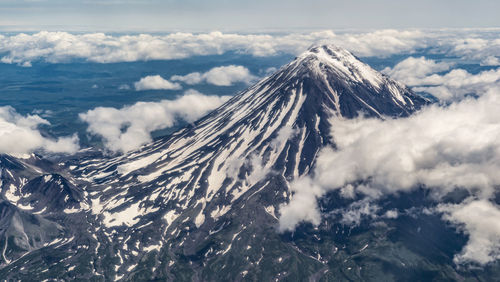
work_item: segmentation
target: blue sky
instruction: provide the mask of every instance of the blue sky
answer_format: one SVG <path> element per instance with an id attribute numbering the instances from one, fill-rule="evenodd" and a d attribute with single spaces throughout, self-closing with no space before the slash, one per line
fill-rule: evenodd
<path id="1" fill-rule="evenodd" d="M 210 1 L 194 0 L 112 0 L 106 1 L 88 0 L 0 0 L 0 30 L 14 30 L 123 31 L 204 31 L 210 30 L 237 31 L 281 30 L 285 31 L 306 29 L 370 29 L 391 28 L 500 27 L 500 19 L 498 13 L 500 6 L 500 1 L 488 0 L 465 1 L 461 0 L 422 0 L 418 1 L 386 0 L 336 0 L 332 1 L 322 0 L 301 1 L 297 0 L 264 0 L 244 1 L 214 0 Z"/>

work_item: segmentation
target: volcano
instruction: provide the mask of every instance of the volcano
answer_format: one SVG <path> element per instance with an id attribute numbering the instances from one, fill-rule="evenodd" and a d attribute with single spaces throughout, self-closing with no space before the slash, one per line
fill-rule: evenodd
<path id="1" fill-rule="evenodd" d="M 348 227 L 327 219 L 318 228 L 304 222 L 295 232 L 279 233 L 278 228 L 279 208 L 293 196 L 288 183 L 301 176 L 312 173 L 318 152 L 326 146 L 335 146 L 330 135 L 332 117 L 350 119 L 361 115 L 383 119 L 406 117 L 430 103 L 427 99 L 415 94 L 405 86 L 374 70 L 345 49 L 326 45 L 311 48 L 273 74 L 238 94 L 220 107 L 189 126 L 129 153 L 113 158 L 84 151 L 52 165 L 24 161 L 8 156 L 1 162 L 2 176 L 13 180 L 1 182 L 4 210 L 2 219 L 6 228 L 0 230 L 2 255 L 1 277 L 40 280 L 51 278 L 65 279 L 126 280 L 234 281 L 243 280 L 379 280 L 396 275 L 410 279 L 421 277 L 449 279 L 459 274 L 452 267 L 452 257 L 464 240 L 451 230 L 441 236 L 454 242 L 449 249 L 433 246 L 426 249 L 427 255 L 400 242 L 414 235 L 412 221 L 402 219 L 396 236 L 389 225 Z M 344 205 L 344 201 L 335 195 L 321 201 L 324 208 Z M 413 263 L 408 271 L 401 264 Z M 16 225 L 15 218 L 22 218 L 21 225 Z"/>

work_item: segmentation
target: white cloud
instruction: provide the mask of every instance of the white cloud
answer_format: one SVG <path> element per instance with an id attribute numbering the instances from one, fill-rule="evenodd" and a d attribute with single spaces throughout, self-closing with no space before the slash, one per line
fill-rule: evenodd
<path id="1" fill-rule="evenodd" d="M 344 216 L 341 221 L 345 223 L 358 224 L 362 216 L 373 217 L 377 210 L 376 205 L 366 206 L 360 204 L 366 202 L 373 203 L 386 195 L 411 191 L 419 186 L 429 190 L 431 197 L 437 201 L 450 192 L 458 188 L 468 190 L 469 194 L 478 201 L 448 206 L 441 205 L 438 211 L 445 213 L 444 218 L 460 226 L 464 232 L 471 236 L 462 253 L 456 256 L 457 263 L 472 261 L 482 264 L 489 262 L 500 257 L 500 226 L 496 224 L 500 211 L 497 206 L 490 201 L 498 191 L 500 184 L 500 113 L 500 88 L 492 88 L 480 97 L 467 99 L 445 106 L 430 106 L 407 118 L 381 120 L 361 117 L 354 119 L 333 118 L 331 122 L 332 126 L 332 138 L 337 148 L 326 147 L 319 153 L 313 174 L 296 179 L 290 184 L 293 195 L 289 203 L 280 206 L 280 231 L 292 230 L 301 222 L 305 221 L 318 225 L 322 219 L 317 200 L 328 192 L 336 190 L 344 197 L 358 199 L 355 203 L 360 203 L 359 209 L 343 210 Z M 398 215 L 391 212 L 383 216 L 391 219 Z"/>
<path id="2" fill-rule="evenodd" d="M 159 75 L 153 75 L 151 76 L 147 76 L 142 78 L 138 81 L 134 83 L 134 86 L 137 91 L 148 90 L 178 90 L 182 89 L 181 85 L 177 83 L 173 83 L 163 78 Z"/>
<path id="3" fill-rule="evenodd" d="M 429 60 L 424 57 L 414 58 L 415 57 L 410 57 L 395 65 L 393 68 L 385 68 L 382 72 L 390 76 L 395 79 L 404 83 L 408 85 L 416 85 L 421 84 L 421 80 L 430 74 L 449 70 L 452 64 L 444 62 L 438 62 L 438 63 L 433 60 Z"/>
<path id="4" fill-rule="evenodd" d="M 425 91 L 430 93 L 443 101 L 455 101 L 463 99 L 467 95 L 471 94 L 476 95 L 482 95 L 487 92 L 491 87 L 500 87 L 500 68 L 492 70 L 484 71 L 477 74 L 472 74 L 462 69 L 455 69 L 444 75 L 439 75 L 435 74 L 424 78 L 420 81 L 420 85 L 424 85 L 426 86 L 415 87 L 414 90 L 419 91 Z"/>
<path id="5" fill-rule="evenodd" d="M 500 66 L 500 59 L 498 57 L 492 56 L 488 56 L 481 61 L 480 65 L 483 66 Z"/>
<path id="6" fill-rule="evenodd" d="M 399 214 L 397 210 L 395 209 L 391 210 L 388 210 L 384 215 L 385 218 L 394 219 L 398 218 Z"/>
<path id="7" fill-rule="evenodd" d="M 427 59 L 423 57 L 417 58 L 410 57 L 400 62 L 393 67 L 384 69 L 383 72 L 389 75 L 393 78 L 415 88 L 412 89 L 416 91 L 428 92 L 443 101 L 455 101 L 463 99 L 467 95 L 472 94 L 477 95 L 481 95 L 488 91 L 491 87 L 500 87 L 500 68 L 480 72 L 476 74 L 472 74 L 462 69 L 454 69 L 442 75 L 435 73 L 446 71 L 451 67 L 451 64 Z"/>
<path id="8" fill-rule="evenodd" d="M 171 79 L 173 81 L 181 81 L 185 83 L 190 85 L 197 84 L 204 82 L 215 85 L 220 86 L 229 86 L 237 82 L 241 82 L 249 84 L 257 78 L 252 75 L 248 69 L 242 66 L 230 65 L 228 66 L 215 67 L 204 73 L 194 72 L 183 76 L 177 75 L 172 76 Z"/>
<path id="9" fill-rule="evenodd" d="M 332 43 L 345 47 L 359 56 L 385 56 L 402 53 L 410 53 L 423 48 L 431 48 L 431 52 L 465 57 L 480 61 L 491 56 L 500 56 L 498 33 L 487 30 L 381 30 L 370 32 L 344 33 L 335 33 L 329 29 L 321 32 L 303 33 L 294 33 L 282 35 L 258 34 L 241 34 L 216 32 L 195 34 L 189 33 L 175 33 L 164 35 L 153 35 L 147 34 L 114 36 L 101 33 L 75 34 L 64 32 L 41 32 L 33 34 L 2 35 L 0 39 L 0 53 L 5 54 L 0 60 L 4 63 L 13 63 L 28 66 L 35 61 L 42 60 L 50 63 L 63 62 L 78 59 L 101 63 L 180 59 L 198 55 L 214 55 L 232 51 L 258 56 L 272 56 L 280 53 L 299 54 L 314 44 Z"/>
<path id="10" fill-rule="evenodd" d="M 201 83 L 204 79 L 202 74 L 198 72 L 192 72 L 194 73 L 190 73 L 183 76 L 179 75 L 175 75 L 170 78 L 173 81 L 181 81 L 187 84 L 192 85 Z"/>
<path id="11" fill-rule="evenodd" d="M 500 56 L 500 40 L 494 31 L 492 35 L 486 32 L 483 36 L 476 34 L 463 34 L 462 37 L 457 36 L 451 43 L 450 54 L 462 57 L 468 59 L 478 60 L 494 56 Z"/>
<path id="12" fill-rule="evenodd" d="M 105 107 L 99 107 L 79 115 L 80 119 L 89 125 L 87 131 L 92 134 L 103 137 L 105 147 L 112 151 L 129 151 L 137 148 L 146 143 L 151 141 L 151 132 L 157 130 L 175 125 L 177 121 L 182 120 L 189 122 L 193 122 L 229 99 L 229 96 L 207 96 L 193 90 L 187 90 L 185 95 L 173 100 L 163 100 L 159 102 L 139 102 L 133 105 L 124 107 L 120 109 Z"/>
<path id="13" fill-rule="evenodd" d="M 20 155 L 29 153 L 34 151 L 41 150 L 54 153 L 75 153 L 79 148 L 78 141 L 78 137 L 75 135 L 71 137 L 64 137 L 56 139 L 47 138 L 42 135 L 38 129 L 39 125 L 51 125 L 48 121 L 37 115 L 31 115 L 23 116 L 17 113 L 12 107 L 7 106 L 5 107 L 0 107 L 0 153 Z"/>
<path id="14" fill-rule="evenodd" d="M 496 172 L 500 167 L 500 96 L 499 89 L 494 89 L 478 99 L 467 99 L 459 103 L 452 104 L 447 107 L 431 106 L 412 116 L 402 119 L 389 119 L 385 120 L 360 118 L 352 119 L 332 119 L 332 137 L 339 150 L 327 148 L 318 157 L 315 180 L 322 187 L 329 189 L 339 189 L 358 180 L 369 180 L 365 185 L 385 193 L 411 190 L 419 183 L 442 190 L 436 193 L 445 193 L 457 187 L 470 188 L 472 193 L 478 188 L 484 196 L 492 196 L 494 185 L 500 184 L 500 176 Z M 332 167 L 336 168 L 334 174 L 330 173 Z"/>
<path id="15" fill-rule="evenodd" d="M 480 264 L 485 264 L 500 258 L 500 220 L 500 210 L 498 206 L 486 200 L 475 200 L 455 205 L 439 205 L 438 210 L 445 213 L 444 218 L 449 221 L 458 225 L 459 228 L 469 236 L 468 242 L 461 252 L 455 256 L 454 261 L 458 263 L 476 262 Z"/>
<path id="16" fill-rule="evenodd" d="M 279 209 L 280 213 L 279 224 L 279 230 L 282 231 L 293 230 L 300 222 L 309 222 L 315 225 L 319 225 L 321 221 L 321 214 L 317 206 L 317 198 L 321 197 L 324 193 L 324 189 L 318 185 L 310 177 L 304 177 L 293 181 L 290 185 L 290 190 L 294 193 L 288 204 L 281 204 Z"/>
<path id="17" fill-rule="evenodd" d="M 337 44 L 351 51 L 360 56 L 386 56 L 392 54 L 396 54 L 404 52 L 411 52 L 417 49 L 426 47 L 435 42 L 437 34 L 431 34 L 418 30 L 405 30 L 401 31 L 397 30 L 376 30 L 378 31 L 363 33 L 359 33 L 343 34 L 333 40 Z"/>

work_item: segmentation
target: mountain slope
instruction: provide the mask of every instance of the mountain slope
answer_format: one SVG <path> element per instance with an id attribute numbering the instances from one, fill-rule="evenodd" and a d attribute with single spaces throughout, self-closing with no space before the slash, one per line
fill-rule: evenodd
<path id="1" fill-rule="evenodd" d="M 406 116 L 427 102 L 398 83 L 375 71 L 344 50 L 336 47 L 323 46 L 311 49 L 276 73 L 236 96 L 224 105 L 190 127 L 132 153 L 116 159 L 90 162 L 76 170 L 80 177 L 105 185 L 116 187 L 102 196 L 103 210 L 111 210 L 118 207 L 105 203 L 126 198 L 144 198 L 143 206 L 152 209 L 167 207 L 168 212 L 179 214 L 187 207 L 201 209 L 196 225 L 200 225 L 207 215 L 217 209 L 216 214 L 221 215 L 228 210 L 230 204 L 238 199 L 268 174 L 282 175 L 285 181 L 308 172 L 314 163 L 314 158 L 320 149 L 330 142 L 330 126 L 328 119 L 333 115 L 351 118 L 361 113 L 371 116 Z M 214 203 L 214 198 L 220 198 L 221 203 L 206 210 L 205 205 Z M 133 186 L 141 186 L 140 191 L 134 192 Z M 173 208 L 180 205 L 181 209 Z"/>
<path id="2" fill-rule="evenodd" d="M 51 208 L 39 214 L 63 226 L 62 235 L 56 240 L 35 248 L 28 254 L 5 266 L 0 272 L 1 277 L 45 279 L 55 277 L 107 280 L 122 278 L 132 280 L 160 279 L 193 281 L 294 279 L 299 280 L 392 280 L 397 276 L 409 279 L 454 279 L 473 275 L 453 268 L 452 257 L 466 240 L 433 216 L 414 218 L 410 216 L 378 222 L 378 225 L 344 226 L 333 217 L 326 217 L 318 229 L 304 223 L 293 233 L 279 234 L 276 229 L 280 205 L 290 199 L 289 181 L 308 173 L 314 166 L 317 153 L 325 146 L 331 144 L 329 119 L 333 116 L 352 118 L 360 114 L 382 118 L 406 116 L 428 103 L 404 86 L 375 71 L 347 51 L 333 46 L 321 46 L 312 48 L 275 73 L 237 95 L 225 104 L 197 122 L 173 134 L 125 155 L 113 158 L 83 153 L 67 161 L 62 168 L 44 171 L 29 179 L 33 186 L 15 182 L 20 198 L 28 198 L 24 193 L 36 191 L 38 195 L 68 195 L 67 202 L 48 202 Z M 321 209 L 333 213 L 337 207 L 349 206 L 350 202 L 333 193 L 321 201 Z M 426 195 L 411 195 L 386 199 L 382 206 L 414 202 Z M 426 233 L 422 236 L 415 229 L 415 225 Z M 419 241 L 417 248 L 410 244 Z M 30 212 L 40 211 L 39 206 Z M 440 234 L 438 238 L 428 234 Z"/>
<path id="3" fill-rule="evenodd" d="M 330 46 L 321 46 L 309 50 L 274 74 L 239 94 L 224 105 L 193 125 L 130 154 L 110 160 L 91 160 L 75 169 L 74 173 L 82 179 L 104 187 L 92 198 L 94 214 L 103 222 L 103 228 L 120 228 L 122 240 L 111 239 L 123 253 L 130 253 L 132 246 L 143 243 L 144 234 L 151 234 L 152 241 L 164 243 L 144 247 L 162 250 L 165 244 L 172 245 L 170 252 L 180 252 L 188 256 L 195 256 L 203 249 L 211 250 L 206 256 L 217 256 L 229 252 L 232 245 L 232 238 L 222 237 L 220 243 L 206 245 L 204 237 L 209 236 L 230 222 L 230 218 L 243 215 L 242 207 L 250 208 L 246 220 L 233 230 L 229 229 L 232 235 L 258 225 L 274 229 L 279 204 L 287 201 L 290 195 L 288 184 L 290 180 L 308 172 L 314 166 L 315 156 L 321 148 L 331 142 L 329 118 L 335 115 L 351 119 L 361 113 L 370 116 L 406 116 L 428 102 L 414 94 L 402 85 L 375 71 L 345 50 Z M 170 261 L 174 262 L 180 258 L 173 256 Z M 155 231 L 160 225 L 162 232 Z M 169 271 L 171 276 L 178 271 Z M 269 230 L 262 233 L 276 233 Z"/>

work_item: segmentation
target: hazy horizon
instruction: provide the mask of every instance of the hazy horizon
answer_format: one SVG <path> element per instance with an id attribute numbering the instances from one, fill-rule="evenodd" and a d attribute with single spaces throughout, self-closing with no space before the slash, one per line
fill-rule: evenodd
<path id="1" fill-rule="evenodd" d="M 278 31 L 282 32 L 330 29 L 337 30 L 354 30 L 430 28 L 434 29 L 445 28 L 479 28 L 500 27 L 500 20 L 496 11 L 500 10 L 500 3 L 491 1 L 456 1 L 446 0 L 437 2 L 428 0 L 410 3 L 392 0 L 376 1 L 361 0 L 355 1 L 327 1 L 321 0 L 305 1 L 254 1 L 250 3 L 220 0 L 207 2 L 197 0 L 181 1 L 170 0 L 166 1 L 150 0 L 146 1 L 124 0 L 105 1 L 83 0 L 74 1 L 46 0 L 25 0 L 21 1 L 3 0 L 0 3 L 0 31 L 32 31 L 45 30 L 123 32 L 167 32 L 182 31 L 203 32 L 215 30 L 223 31 L 256 32 Z"/>

